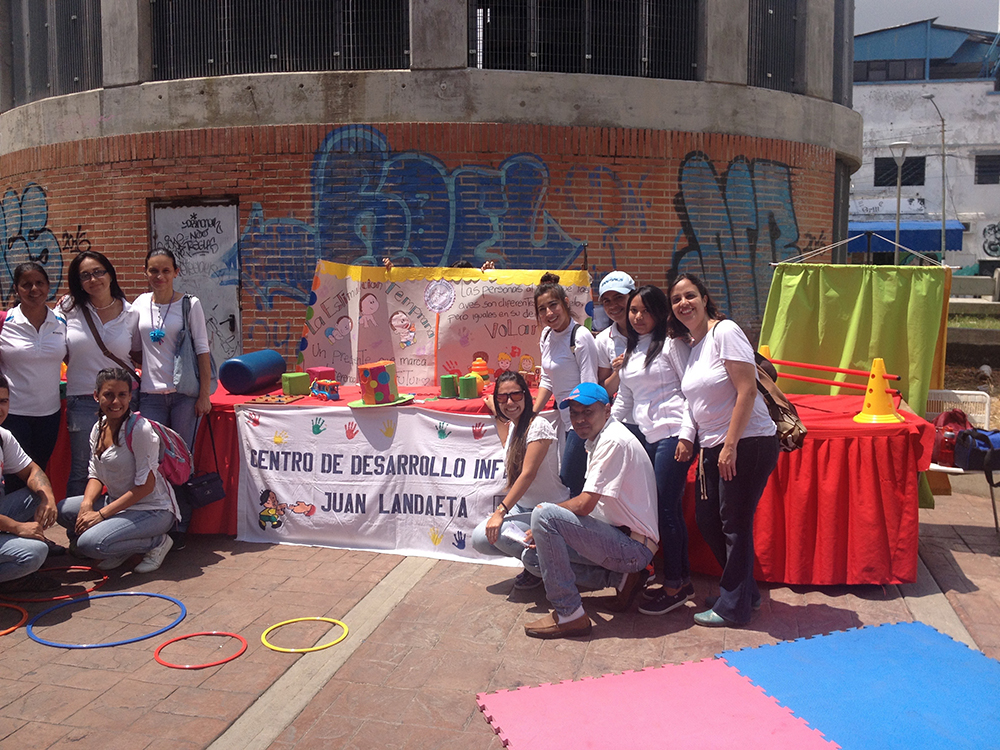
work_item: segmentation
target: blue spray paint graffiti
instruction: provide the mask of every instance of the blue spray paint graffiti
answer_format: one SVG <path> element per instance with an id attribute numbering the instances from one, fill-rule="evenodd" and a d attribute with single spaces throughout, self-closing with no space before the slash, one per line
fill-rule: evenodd
<path id="1" fill-rule="evenodd" d="M 51 283 L 50 298 L 54 298 L 62 281 L 63 261 L 59 244 L 55 235 L 48 226 L 48 207 L 46 194 L 42 187 L 31 182 L 19 197 L 16 191 L 11 189 L 4 194 L 0 208 L 0 238 L 4 263 L 0 273 L 0 299 L 9 300 L 13 285 L 13 271 L 20 264 L 27 261 L 35 261 L 45 267 Z"/>
<path id="2" fill-rule="evenodd" d="M 765 160 L 749 161 L 742 157 L 732 160 L 725 175 L 720 177 L 708 155 L 695 151 L 684 159 L 680 172 L 680 192 L 675 201 L 684 229 L 675 246 L 672 267 L 679 271 L 690 271 L 703 276 L 714 292 L 720 294 L 719 304 L 727 313 L 743 320 L 760 320 L 773 274 L 769 264 L 799 255 L 799 231 L 792 199 L 790 171 L 787 165 Z"/>

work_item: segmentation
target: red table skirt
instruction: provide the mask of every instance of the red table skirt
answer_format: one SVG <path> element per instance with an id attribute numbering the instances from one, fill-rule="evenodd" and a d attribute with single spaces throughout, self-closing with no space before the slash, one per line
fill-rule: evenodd
<path id="1" fill-rule="evenodd" d="M 931 424 L 909 413 L 904 424 L 860 425 L 851 419 L 861 409 L 861 396 L 790 396 L 809 430 L 803 449 L 790 453 L 782 453 L 758 507 L 754 521 L 758 580 L 794 584 L 884 584 L 915 581 L 918 544 L 918 472 L 928 469 L 934 433 Z M 236 534 L 240 450 L 233 407 L 253 397 L 228 395 L 220 386 L 209 419 L 214 434 L 219 470 L 227 489 L 226 499 L 196 511 L 191 526 L 191 532 Z M 720 570 L 698 532 L 694 516 L 695 472 L 692 468 L 685 497 L 685 515 L 690 534 L 690 556 L 693 570 L 713 574 Z M 196 465 L 199 472 L 214 470 L 209 431 L 203 423 L 196 442 Z M 464 401 L 450 400 L 421 403 L 420 407 L 485 414 L 481 400 Z M 349 387 L 344 389 L 345 399 L 330 405 L 343 405 L 357 397 Z M 326 403 L 309 397 L 295 403 L 310 406 Z M 432 389 L 417 389 L 418 397 L 432 395 Z"/>

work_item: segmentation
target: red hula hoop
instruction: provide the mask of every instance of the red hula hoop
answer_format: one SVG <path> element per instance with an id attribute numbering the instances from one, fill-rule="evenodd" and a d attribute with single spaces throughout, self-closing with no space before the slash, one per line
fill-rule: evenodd
<path id="1" fill-rule="evenodd" d="M 38 571 L 39 573 L 59 570 L 70 571 L 75 570 L 96 571 L 103 576 L 102 580 L 96 583 L 90 588 L 80 593 L 59 595 L 49 597 L 29 598 L 0 595 L 0 600 L 27 603 L 37 603 L 79 598 L 90 594 L 102 586 L 107 582 L 109 578 L 108 574 L 92 566 L 66 565 L 68 566 L 58 566 L 43 568 Z"/>
<path id="2" fill-rule="evenodd" d="M 201 669 L 221 665 L 233 660 L 242 655 L 247 650 L 247 641 L 241 636 L 234 633 L 218 631 L 208 631 L 188 634 L 171 639 L 158 646 L 154 653 L 154 659 L 160 664 L 166 667 L 178 669 Z M 160 653 L 165 647 L 178 641 L 199 636 L 220 636 L 231 637 L 237 639 L 241 642 L 242 646 L 238 652 L 226 658 L 213 662 L 197 665 L 179 665 L 167 662 L 160 658 Z"/>
<path id="3" fill-rule="evenodd" d="M 22 616 L 21 620 L 14 626 L 0 632 L 0 637 L 4 636 L 13 632 L 26 622 L 29 616 L 27 610 L 19 606 L 11 604 L 0 603 L 0 607 L 13 609 L 21 612 Z"/>

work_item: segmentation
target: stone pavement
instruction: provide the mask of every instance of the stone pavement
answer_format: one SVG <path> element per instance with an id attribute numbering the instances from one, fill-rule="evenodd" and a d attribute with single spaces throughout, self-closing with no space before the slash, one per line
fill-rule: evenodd
<path id="1" fill-rule="evenodd" d="M 912 586 L 765 587 L 763 608 L 745 630 L 705 629 L 692 626 L 695 603 L 659 618 L 605 612 L 599 594 L 584 596 L 596 628 L 587 640 L 540 641 L 524 637 L 522 625 L 548 611 L 542 589 L 519 593 L 511 588 L 516 569 L 317 548 L 242 544 L 226 537 L 195 537 L 155 574 L 115 573 L 100 592 L 143 591 L 178 597 L 189 610 L 184 623 L 158 637 L 112 648 L 72 650 L 44 646 L 29 640 L 23 627 L 0 640 L 0 744 L 5 748 L 306 748 L 490 750 L 501 746 L 475 705 L 475 693 L 706 658 L 722 651 L 862 626 L 920 618 L 1000 659 L 1000 549 L 982 476 L 953 479 L 954 495 L 939 498 L 936 510 L 921 510 L 922 579 Z M 38 630 L 45 639 L 66 642 L 124 640 L 163 626 L 175 619 L 178 607 L 165 600 L 119 597 L 74 604 L 48 616 Z M 246 654 L 227 664 L 196 671 L 167 669 L 152 660 L 156 645 L 181 634 L 213 630 L 237 632 L 249 641 Z M 260 644 L 260 634 L 272 624 L 302 616 L 326 616 L 347 621 L 352 633 L 338 646 L 305 655 L 276 653 Z M 171 645 L 161 656 L 176 663 L 206 663 L 235 652 L 235 640 L 205 636 Z M 285 648 L 326 642 L 341 631 L 324 623 L 299 623 L 273 632 L 270 641 Z M 696 576 L 697 604 L 713 590 L 713 580 Z M 0 609 L 0 631 L 16 622 L 13 610 Z M 65 580 L 81 584 L 90 574 L 68 573 Z M 24 603 L 32 615 L 51 605 Z"/>

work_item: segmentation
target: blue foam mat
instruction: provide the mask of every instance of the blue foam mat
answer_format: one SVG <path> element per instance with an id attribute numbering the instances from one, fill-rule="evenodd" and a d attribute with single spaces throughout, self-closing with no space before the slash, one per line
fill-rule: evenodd
<path id="1" fill-rule="evenodd" d="M 1000 748 L 1000 663 L 919 622 L 863 628 L 768 646 L 727 652 L 718 655 L 831 741 L 848 750 L 892 748 L 907 750 L 953 748 Z"/>

